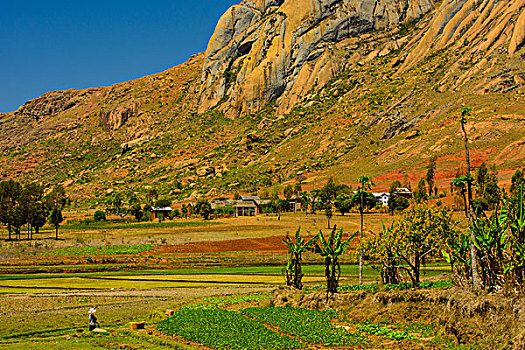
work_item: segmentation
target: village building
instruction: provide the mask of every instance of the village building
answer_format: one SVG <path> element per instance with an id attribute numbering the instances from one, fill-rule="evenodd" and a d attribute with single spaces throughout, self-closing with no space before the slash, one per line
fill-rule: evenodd
<path id="1" fill-rule="evenodd" d="M 151 215 L 152 219 L 162 218 L 166 218 L 171 214 L 172 210 L 172 208 L 170 207 L 151 207 L 150 210 Z"/>
<path id="2" fill-rule="evenodd" d="M 245 216 L 254 216 L 261 213 L 261 200 L 259 196 L 248 196 L 242 195 L 244 196 L 240 196 L 239 200 L 236 200 L 233 205 L 234 211 L 236 217 Z"/>
<path id="3" fill-rule="evenodd" d="M 233 206 L 234 202 L 233 200 L 225 198 L 221 198 L 217 199 L 214 199 L 210 201 L 211 207 L 213 210 L 229 206 Z"/>
<path id="4" fill-rule="evenodd" d="M 372 193 L 373 195 L 379 203 L 383 206 L 388 206 L 389 194 L 390 193 L 383 192 L 381 193 Z"/>
<path id="5" fill-rule="evenodd" d="M 408 199 L 412 198 L 412 193 L 409 189 L 405 188 L 396 188 L 395 192 L 398 196 L 407 198 Z"/>
<path id="6" fill-rule="evenodd" d="M 295 195 L 294 195 L 288 200 L 289 204 L 289 209 L 294 212 L 303 210 L 302 209 L 302 202 L 300 198 Z"/>

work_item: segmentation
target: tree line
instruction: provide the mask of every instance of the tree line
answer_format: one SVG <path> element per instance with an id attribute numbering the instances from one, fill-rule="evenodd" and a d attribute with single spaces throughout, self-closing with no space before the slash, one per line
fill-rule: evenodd
<path id="1" fill-rule="evenodd" d="M 27 224 L 27 239 L 33 239 L 33 233 L 38 234 L 40 229 L 48 222 L 55 228 L 55 239 L 58 239 L 58 229 L 63 220 L 62 210 L 68 201 L 65 191 L 62 185 L 57 185 L 46 195 L 44 195 L 44 189 L 42 185 L 35 183 L 30 183 L 23 185 L 16 181 L 12 180 L 0 181 L 0 223 L 6 225 L 8 233 L 8 239 L 11 240 L 15 238 L 20 240 L 22 236 L 22 230 Z"/>

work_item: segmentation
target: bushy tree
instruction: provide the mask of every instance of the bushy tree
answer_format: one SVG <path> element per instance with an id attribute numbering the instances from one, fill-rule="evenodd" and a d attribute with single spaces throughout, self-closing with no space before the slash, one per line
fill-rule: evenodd
<path id="1" fill-rule="evenodd" d="M 321 200 L 325 203 L 329 202 L 336 199 L 337 195 L 338 186 L 335 182 L 333 178 L 330 177 L 327 182 L 321 189 L 320 194 Z"/>
<path id="2" fill-rule="evenodd" d="M 134 216 L 137 221 L 140 222 L 142 217 L 142 209 L 140 204 L 139 203 L 135 203 L 130 207 L 129 211 L 132 216 Z"/>
<path id="3" fill-rule="evenodd" d="M 96 210 L 98 211 L 95 211 L 94 216 L 93 218 L 95 222 L 104 221 L 106 221 L 106 216 L 105 211 L 100 210 Z"/>
<path id="4" fill-rule="evenodd" d="M 353 205 L 351 196 L 350 195 L 345 193 L 340 193 L 337 197 L 334 204 L 335 206 L 341 213 L 344 217 L 344 214 L 349 212 Z"/>
<path id="5" fill-rule="evenodd" d="M 394 226 L 386 227 L 383 223 L 383 230 L 377 235 L 364 239 L 359 248 L 360 254 L 364 256 L 366 260 L 371 262 L 371 267 L 380 273 L 383 284 L 396 284 L 400 282 L 399 261 L 397 254 L 397 241 L 394 235 Z"/>
<path id="6" fill-rule="evenodd" d="M 521 183 L 513 197 L 505 196 L 503 202 L 504 204 L 501 212 L 501 216 L 500 220 L 508 230 L 507 247 L 507 255 L 505 271 L 512 284 L 523 290 L 525 287 L 525 200 L 524 191 L 525 183 Z"/>
<path id="7" fill-rule="evenodd" d="M 510 193 L 513 194 L 517 193 L 518 189 L 519 189 L 520 185 L 525 183 L 525 169 L 522 171 L 518 169 L 512 176 L 511 179 Z"/>
<path id="8" fill-rule="evenodd" d="M 212 214 L 212 210 L 211 205 L 207 200 L 203 199 L 201 199 L 196 203 L 195 208 L 194 207 L 196 213 L 202 216 L 206 220 L 210 219 L 210 215 Z"/>
<path id="9" fill-rule="evenodd" d="M 419 287 L 421 265 L 426 257 L 438 253 L 443 238 L 447 236 L 454 226 L 454 222 L 449 212 L 445 209 L 438 210 L 424 205 L 418 205 L 406 211 L 402 218 L 394 223 L 392 230 L 392 234 L 389 238 L 394 247 L 395 253 L 403 263 L 400 268 L 406 271 L 411 279 L 414 287 Z"/>

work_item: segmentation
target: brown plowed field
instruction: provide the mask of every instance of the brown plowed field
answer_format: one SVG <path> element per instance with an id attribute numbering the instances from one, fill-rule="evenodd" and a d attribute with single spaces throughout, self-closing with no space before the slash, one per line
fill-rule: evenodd
<path id="1" fill-rule="evenodd" d="M 287 250 L 285 245 L 281 240 L 282 236 L 271 236 L 271 237 L 244 239 L 229 240 L 205 242 L 194 242 L 178 245 L 168 245 L 160 248 L 160 253 L 212 253 L 227 252 L 246 251 L 269 252 L 286 252 Z"/>
<path id="2" fill-rule="evenodd" d="M 271 236 L 271 237 L 244 239 L 242 239 L 205 242 L 194 242 L 178 245 L 170 245 L 162 246 L 159 250 L 160 253 L 208 253 L 231 252 L 249 251 L 262 252 L 287 253 L 287 249 L 282 240 L 283 236 Z M 355 247 L 358 241 L 357 239 L 349 246 Z M 349 237 L 345 235 L 342 239 L 346 239 Z"/>

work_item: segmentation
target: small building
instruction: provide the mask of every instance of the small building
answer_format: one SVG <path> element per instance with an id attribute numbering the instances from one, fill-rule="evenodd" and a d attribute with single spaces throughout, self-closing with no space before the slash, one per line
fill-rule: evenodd
<path id="1" fill-rule="evenodd" d="M 152 214 L 152 219 L 162 218 L 166 218 L 167 217 L 171 214 L 172 210 L 172 208 L 170 207 L 151 207 L 150 210 L 151 216 Z"/>
<path id="2" fill-rule="evenodd" d="M 235 217 L 248 216 L 255 216 L 258 212 L 257 205 L 251 201 L 244 201 L 240 200 L 242 201 L 238 201 L 233 205 Z"/>
<path id="3" fill-rule="evenodd" d="M 294 195 L 293 195 L 288 202 L 289 202 L 289 204 L 290 210 L 294 212 L 302 210 L 302 202 L 300 198 Z"/>
<path id="4" fill-rule="evenodd" d="M 395 192 L 398 196 L 407 198 L 408 199 L 412 198 L 412 193 L 409 189 L 405 188 L 396 188 Z"/>
<path id="5" fill-rule="evenodd" d="M 389 194 L 390 193 L 383 192 L 381 193 L 372 193 L 373 195 L 379 203 L 383 206 L 388 206 Z"/>
<path id="6" fill-rule="evenodd" d="M 214 199 L 210 201 L 211 207 L 214 210 L 220 208 L 226 207 L 228 206 L 232 206 L 234 202 L 230 199 L 224 198 L 220 198 L 218 199 Z"/>

